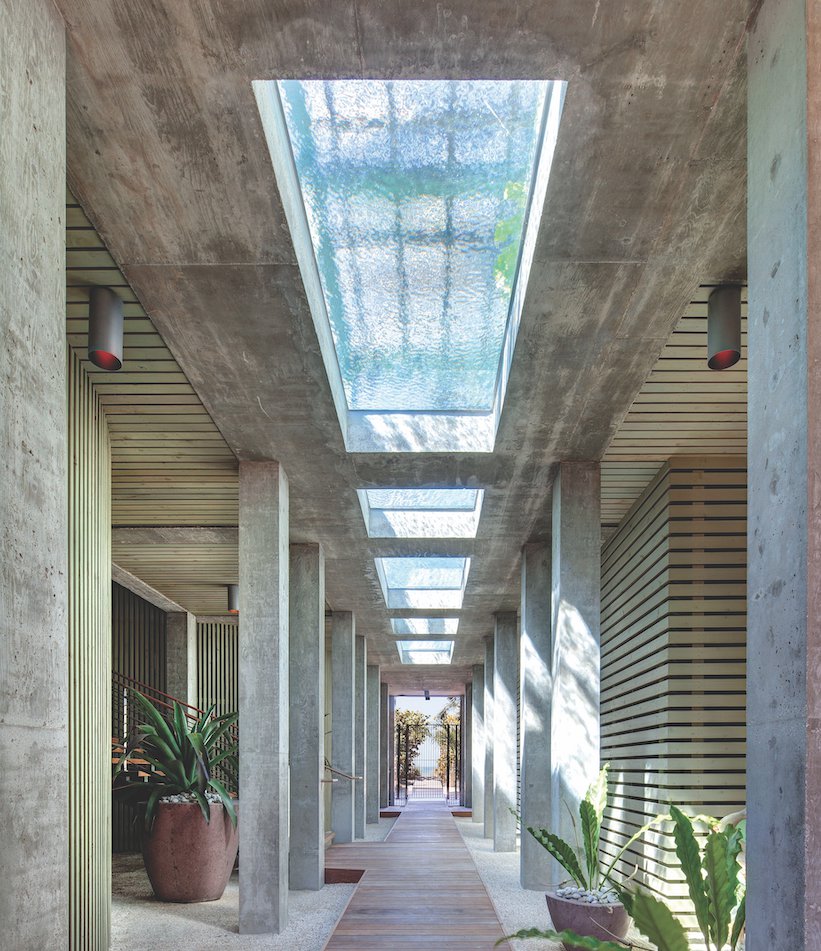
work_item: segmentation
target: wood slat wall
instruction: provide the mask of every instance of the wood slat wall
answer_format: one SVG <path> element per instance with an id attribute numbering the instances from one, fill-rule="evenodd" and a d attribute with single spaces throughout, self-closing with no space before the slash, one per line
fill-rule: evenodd
<path id="1" fill-rule="evenodd" d="M 238 682 L 238 666 L 239 662 L 238 643 L 238 625 L 234 623 L 207 622 L 197 624 L 197 655 L 198 705 L 205 710 L 215 703 L 218 714 L 233 713 L 239 710 Z"/>
<path id="2" fill-rule="evenodd" d="M 116 582 L 111 587 L 111 664 L 109 669 L 162 691 L 166 690 L 166 613 Z M 140 835 L 134 824 L 135 809 L 120 801 L 114 801 L 112 811 L 112 847 L 114 852 L 131 852 L 140 850 Z M 122 738 L 122 725 L 116 722 L 113 703 L 107 726 L 109 737 Z"/>
<path id="3" fill-rule="evenodd" d="M 68 352 L 67 396 L 69 461 L 68 490 L 69 561 L 68 784 L 69 814 L 69 923 L 71 948 L 86 951 L 106 951 L 110 941 L 111 831 L 110 755 L 111 651 L 110 454 L 108 427 L 96 393 L 76 354 Z"/>
<path id="4" fill-rule="evenodd" d="M 746 609 L 746 457 L 721 456 L 709 458 L 673 458 L 662 469 L 603 548 L 602 577 L 602 670 L 601 693 L 602 761 L 611 763 L 613 800 L 606 816 L 603 836 L 606 850 L 612 854 L 638 828 L 672 801 L 690 812 L 722 816 L 745 806 Z M 669 900 L 674 909 L 686 914 L 691 910 L 682 878 L 675 868 L 672 840 L 664 834 L 650 834 L 643 845 L 631 849 L 621 869 L 626 875 L 637 865 L 640 881 Z"/>

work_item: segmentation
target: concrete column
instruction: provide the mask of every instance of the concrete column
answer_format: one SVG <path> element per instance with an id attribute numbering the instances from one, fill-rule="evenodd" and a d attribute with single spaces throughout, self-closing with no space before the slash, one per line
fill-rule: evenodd
<path id="1" fill-rule="evenodd" d="M 380 667 L 375 665 L 368 665 L 366 680 L 366 701 L 367 711 L 366 733 L 368 740 L 366 751 L 366 776 L 365 791 L 367 823 L 378 823 L 380 807 L 381 758 L 381 729 L 380 710 L 381 706 Z"/>
<path id="2" fill-rule="evenodd" d="M 494 731 L 493 720 L 494 708 L 493 704 L 494 694 L 494 652 L 493 637 L 485 640 L 484 691 L 484 735 L 485 739 L 484 756 L 484 799 L 483 820 L 484 828 L 483 833 L 485 838 L 491 838 L 493 834 L 494 804 Z"/>
<path id="3" fill-rule="evenodd" d="M 197 706 L 197 632 L 196 617 L 189 612 L 169 612 L 166 616 L 166 693 L 193 706 Z"/>
<path id="4" fill-rule="evenodd" d="M 485 761 L 486 755 L 484 709 L 485 688 L 484 665 L 474 665 L 472 669 L 472 704 L 471 727 L 471 776 L 472 798 L 472 822 L 484 822 Z"/>
<path id="5" fill-rule="evenodd" d="M 356 839 L 363 839 L 365 834 L 366 814 L 366 805 L 367 759 L 366 752 L 369 739 L 367 724 L 367 646 L 365 637 L 357 634 L 355 645 L 355 681 L 354 704 L 354 752 L 355 774 L 362 778 L 354 783 L 354 833 Z"/>
<path id="6" fill-rule="evenodd" d="M 515 613 L 499 613 L 495 620 L 494 652 L 493 777 L 494 782 L 493 809 L 493 830 L 494 852 L 515 852 L 517 832 L 515 815 L 510 811 L 516 808 L 517 792 L 517 702 L 519 646 L 517 617 Z"/>
<path id="7" fill-rule="evenodd" d="M 463 805 L 467 808 L 471 807 L 472 799 L 472 698 L 473 684 L 466 684 L 462 707 L 463 711 L 463 716 L 461 728 L 462 746 L 462 773 Z"/>
<path id="8" fill-rule="evenodd" d="M 276 462 L 242 462 L 239 467 L 239 575 L 240 595 L 239 662 L 240 782 L 241 796 L 239 832 L 242 858 L 240 865 L 239 926 L 241 933 L 270 933 L 283 931 L 287 923 L 289 830 L 289 531 L 288 481 L 283 468 Z"/>
<path id="9" fill-rule="evenodd" d="M 390 731 L 390 703 L 387 683 L 380 683 L 380 709 L 379 713 L 380 723 L 380 770 L 379 793 L 379 804 L 380 808 L 387 806 L 389 799 L 388 793 L 390 757 L 389 739 Z"/>
<path id="10" fill-rule="evenodd" d="M 0 855 L 2 946 L 26 951 L 68 947 L 68 801 L 64 791 L 68 744 L 67 437 L 65 327 L 65 49 L 63 23 L 50 0 L 11 0 L 0 5 L 0 209 L 4 232 L 0 264 L 0 519 L 0 724 L 0 825 L 7 833 Z M 32 781 L 33 772 L 61 785 L 58 792 Z"/>
<path id="11" fill-rule="evenodd" d="M 545 828 L 552 822 L 551 799 L 552 765 L 551 758 L 552 646 L 551 623 L 551 605 L 552 585 L 551 554 L 550 545 L 527 545 L 523 552 L 521 578 L 520 694 L 521 702 L 521 793 L 520 812 L 522 820 L 520 864 L 521 887 L 543 891 L 551 884 L 549 855 L 527 831 L 528 827 Z"/>
<path id="12" fill-rule="evenodd" d="M 574 841 L 574 832 L 568 811 L 561 803 L 566 802 L 574 809 L 599 771 L 600 586 L 601 544 L 600 509 L 600 466 L 593 462 L 569 462 L 561 464 L 553 489 L 552 544 L 553 689 L 551 699 L 551 753 L 552 757 L 551 828 L 567 841 Z M 559 881 L 557 865 L 551 872 L 551 881 Z"/>
<path id="13" fill-rule="evenodd" d="M 388 780 L 388 805 L 392 806 L 395 805 L 396 790 L 394 773 L 395 767 L 395 742 L 396 734 L 395 711 L 396 701 L 395 697 L 389 696 L 388 731 L 388 768 L 387 772 Z"/>
<path id="14" fill-rule="evenodd" d="M 332 764 L 334 768 L 348 775 L 355 775 L 354 751 L 354 694 L 355 622 L 354 615 L 349 612 L 333 612 L 331 633 L 332 650 Z M 354 782 L 336 775 L 339 781 L 332 786 L 332 826 L 337 844 L 350 843 L 354 838 Z"/>
<path id="15" fill-rule="evenodd" d="M 748 445 L 748 590 L 747 843 L 748 881 L 747 950 L 787 948 L 803 951 L 821 948 L 821 903 L 818 896 L 821 867 L 821 523 L 821 211 L 818 188 L 821 177 L 821 7 L 806 0 L 765 0 L 752 24 L 748 44 L 748 276 L 749 280 Z"/>
<path id="16" fill-rule="evenodd" d="M 321 781 L 324 776 L 325 710 L 325 604 L 324 553 L 320 544 L 294 544 L 290 546 L 289 618 L 290 634 L 289 685 L 290 689 L 291 810 L 289 871 L 291 889 L 319 890 L 324 884 L 325 795 Z"/>

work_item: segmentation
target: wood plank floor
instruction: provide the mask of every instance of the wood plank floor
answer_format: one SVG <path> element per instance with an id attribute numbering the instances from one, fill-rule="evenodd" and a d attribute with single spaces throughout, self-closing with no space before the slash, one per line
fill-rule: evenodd
<path id="1" fill-rule="evenodd" d="M 486 890 L 448 808 L 437 804 L 412 804 L 405 808 L 385 841 L 336 845 L 326 852 L 326 867 L 365 869 L 364 874 L 346 910 L 326 945 L 327 951 L 374 951 L 432 951 L 437 948 L 452 951 L 490 951 L 504 933 Z"/>

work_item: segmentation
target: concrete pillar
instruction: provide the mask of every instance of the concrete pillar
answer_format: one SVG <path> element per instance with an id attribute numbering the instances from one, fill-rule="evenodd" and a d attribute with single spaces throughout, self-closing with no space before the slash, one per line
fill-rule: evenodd
<path id="1" fill-rule="evenodd" d="M 471 726 L 471 776 L 472 798 L 472 822 L 484 822 L 485 760 L 485 725 L 484 716 L 485 682 L 484 665 L 474 665 L 472 669 L 472 703 Z"/>
<path id="2" fill-rule="evenodd" d="M 366 804 L 367 760 L 366 751 L 369 738 L 367 726 L 367 646 L 365 637 L 357 634 L 355 645 L 355 681 L 354 704 L 354 773 L 361 778 L 354 783 L 354 833 L 356 839 L 363 839 L 365 834 L 366 814 Z"/>
<path id="3" fill-rule="evenodd" d="M 0 719 L 3 734 L 0 749 L 0 826 L 8 832 L 0 855 L 2 946 L 26 951 L 68 947 L 68 802 L 65 793 L 68 743 L 67 440 L 65 328 L 65 52 L 63 23 L 50 0 L 11 0 L 0 6 L 0 212 L 5 230 L 0 262 L 0 529 Z M 43 776 L 60 785 L 59 792 L 41 783 Z"/>
<path id="4" fill-rule="evenodd" d="M 821 226 L 818 184 L 821 179 L 821 7 L 806 0 L 765 0 L 752 24 L 748 42 L 748 277 L 749 281 L 748 444 L 748 589 L 747 843 L 748 882 L 747 951 L 787 948 L 803 951 L 820 948 L 821 922 L 818 884 L 821 879 L 821 638 L 821 357 Z"/>
<path id="5" fill-rule="evenodd" d="M 292 544 L 290 548 L 289 612 L 290 642 L 289 678 L 290 696 L 290 764 L 291 814 L 289 871 L 291 889 L 319 890 L 324 884 L 325 795 L 321 781 L 324 776 L 325 710 L 325 604 L 324 553 L 320 544 Z"/>
<path id="6" fill-rule="evenodd" d="M 369 740 L 366 747 L 365 798 L 367 823 L 378 823 L 380 807 L 381 747 L 380 712 L 381 703 L 380 680 L 380 667 L 375 665 L 368 665 L 366 679 L 366 734 Z"/>
<path id="7" fill-rule="evenodd" d="M 241 933 L 270 933 L 283 931 L 287 923 L 289 830 L 289 497 L 287 476 L 278 462 L 239 462 L 239 576 L 240 594 L 239 663 L 240 781 L 241 797 L 239 831 L 242 860 L 240 864 L 239 925 Z"/>
<path id="8" fill-rule="evenodd" d="M 521 580 L 520 692 L 521 704 L 521 790 L 520 813 L 522 821 L 520 864 L 521 887 L 543 891 L 552 883 L 549 855 L 527 831 L 528 827 L 545 828 L 552 822 L 551 799 L 551 739 L 552 665 L 551 602 L 552 588 L 551 551 L 549 545 L 528 545 L 523 549 Z"/>
<path id="9" fill-rule="evenodd" d="M 334 612 L 332 618 L 331 639 L 332 645 L 332 764 L 334 768 L 348 775 L 355 775 L 354 751 L 354 714 L 355 622 L 354 615 L 349 612 Z M 334 776 L 338 781 L 332 785 L 332 826 L 336 844 L 350 843 L 354 838 L 354 782 L 339 776 Z"/>
<path id="10" fill-rule="evenodd" d="M 166 616 L 166 693 L 193 706 L 197 706 L 197 630 L 196 617 L 189 612 L 169 612 Z"/>
<path id="11" fill-rule="evenodd" d="M 518 752 L 517 747 L 517 704 L 519 647 L 518 642 L 518 625 L 516 613 L 497 613 L 495 621 L 494 652 L 493 701 L 493 779 L 494 783 L 493 804 L 493 830 L 494 852 L 515 852 L 517 832 L 515 815 L 511 811 L 516 809 Z"/>
<path id="12" fill-rule="evenodd" d="M 484 757 L 484 786 L 483 833 L 485 838 L 491 838 L 493 834 L 494 804 L 494 734 L 493 717 L 494 709 L 493 705 L 494 693 L 494 652 L 493 637 L 485 639 L 484 692 L 484 734 L 485 738 Z"/>
<path id="13" fill-rule="evenodd" d="M 461 723 L 462 760 L 462 803 L 467 808 L 471 807 L 472 798 L 472 696 L 473 688 L 472 684 L 466 684 L 462 707 L 463 711 L 463 717 Z"/>
<path id="14" fill-rule="evenodd" d="M 390 703 L 387 683 L 380 683 L 380 709 L 379 713 L 380 721 L 380 770 L 379 793 L 379 808 L 389 805 L 389 788 L 390 746 L 389 742 L 390 730 Z"/>
<path id="15" fill-rule="evenodd" d="M 551 699 L 551 753 L 552 757 L 551 828 L 567 841 L 576 841 L 569 813 L 562 803 L 567 802 L 573 811 L 599 770 L 600 591 L 601 555 L 600 498 L 600 466 L 593 462 L 569 462 L 561 464 L 553 489 L 552 546 L 553 689 Z M 551 872 L 551 881 L 559 881 L 557 865 Z"/>
<path id="16" fill-rule="evenodd" d="M 395 805 L 396 791 L 396 782 L 394 773 L 395 769 L 395 760 L 396 754 L 395 750 L 396 730 L 395 714 L 396 702 L 396 698 L 390 695 L 389 700 L 389 724 L 388 728 L 389 732 L 388 753 L 389 758 L 388 769 L 388 804 L 392 806 Z"/>

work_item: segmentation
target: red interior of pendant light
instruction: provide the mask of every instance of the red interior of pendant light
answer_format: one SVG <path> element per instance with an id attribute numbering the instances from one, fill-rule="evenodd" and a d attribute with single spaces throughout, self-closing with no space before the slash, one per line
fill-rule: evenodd
<path id="1" fill-rule="evenodd" d="M 740 353 L 734 349 L 725 349 L 715 354 L 709 359 L 708 364 L 709 368 L 715 370 L 724 370 L 734 365 L 740 358 Z"/>
<path id="2" fill-rule="evenodd" d="M 114 371 L 121 369 L 122 363 L 118 356 L 113 353 L 102 350 L 89 350 L 89 358 L 92 363 L 105 370 Z"/>

